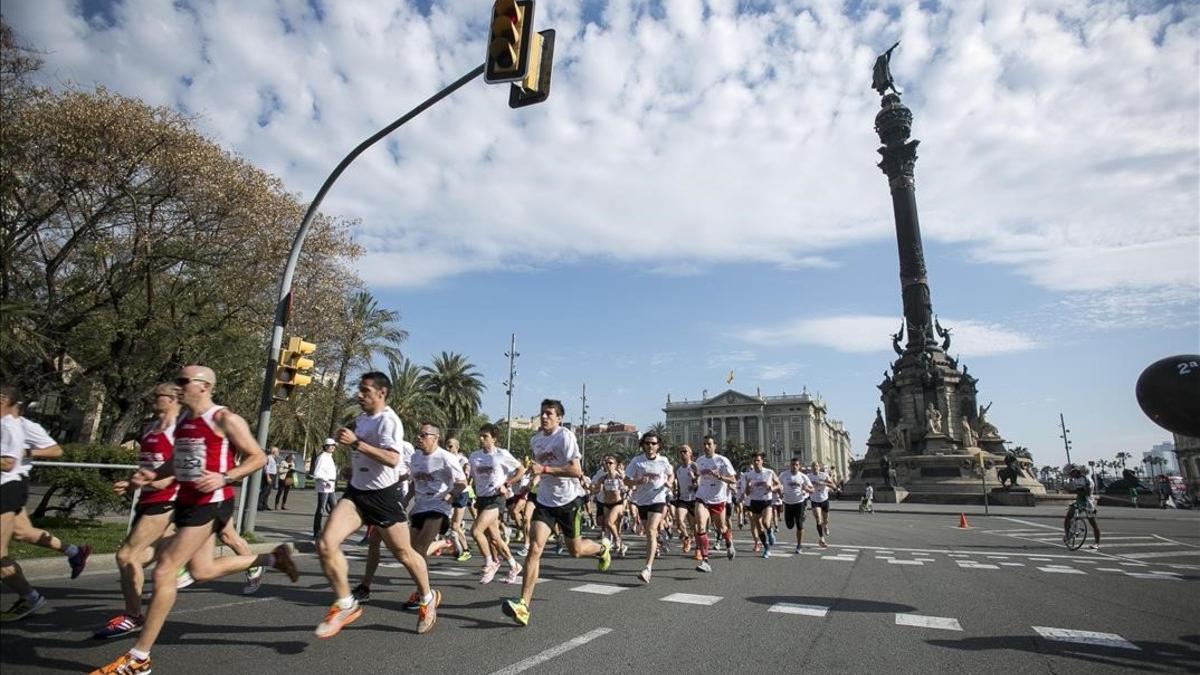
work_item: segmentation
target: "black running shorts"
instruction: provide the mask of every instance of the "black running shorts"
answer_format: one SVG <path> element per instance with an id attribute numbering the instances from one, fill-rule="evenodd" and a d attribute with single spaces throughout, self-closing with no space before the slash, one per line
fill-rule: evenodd
<path id="1" fill-rule="evenodd" d="M 656 503 L 648 505 L 637 505 L 637 508 L 639 516 L 643 521 L 647 520 L 649 514 L 653 513 L 662 514 L 666 511 L 666 503 Z"/>
<path id="2" fill-rule="evenodd" d="M 808 500 L 804 500 L 795 504 L 784 504 L 784 516 L 785 524 L 788 529 L 793 529 L 798 526 L 802 528 L 805 519 Z"/>
<path id="3" fill-rule="evenodd" d="M 445 535 L 449 530 L 450 522 L 450 518 L 444 514 L 434 511 L 426 511 L 418 513 L 412 514 L 410 527 L 415 531 L 420 531 L 428 521 L 440 521 L 438 525 L 438 534 Z"/>
<path id="4" fill-rule="evenodd" d="M 504 499 L 501 495 L 494 495 L 492 496 L 478 496 L 475 498 L 474 505 L 477 512 L 481 512 L 487 509 L 494 509 L 499 510 Z"/>
<path id="5" fill-rule="evenodd" d="M 577 498 L 571 502 L 561 506 L 551 507 L 537 502 L 533 514 L 533 521 L 545 523 L 552 529 L 557 525 L 567 539 L 579 539 L 582 535 L 583 498 Z"/>
<path id="6" fill-rule="evenodd" d="M 18 480 L 13 480 L 0 485 L 0 512 L 5 513 L 19 513 L 24 509 L 28 498 L 29 490 L 29 483 L 28 479 L 23 478 Z"/>
<path id="7" fill-rule="evenodd" d="M 771 506 L 771 500 L 750 500 L 749 503 L 750 512 L 756 515 L 761 515 L 765 510 Z"/>
<path id="8" fill-rule="evenodd" d="M 190 527 L 199 527 L 210 525 L 213 533 L 219 533 L 232 518 L 234 510 L 234 500 L 225 500 L 220 502 L 196 505 L 183 504 L 177 502 L 173 511 L 173 520 L 177 528 Z"/>
<path id="9" fill-rule="evenodd" d="M 376 490 L 359 490 L 352 485 L 348 487 L 344 494 L 342 499 L 348 499 L 354 504 L 363 523 L 367 525 L 386 528 L 397 523 L 403 523 L 408 521 L 408 516 L 400 500 L 401 494 L 398 483 L 391 486 Z"/>

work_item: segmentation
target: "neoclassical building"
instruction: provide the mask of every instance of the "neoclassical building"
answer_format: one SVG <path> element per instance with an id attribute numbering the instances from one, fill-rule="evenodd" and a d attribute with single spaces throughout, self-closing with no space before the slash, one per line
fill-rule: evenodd
<path id="1" fill-rule="evenodd" d="M 703 436 L 710 433 L 723 445 L 730 438 L 765 451 L 767 463 L 780 472 L 795 454 L 802 457 L 806 466 L 815 460 L 835 469 L 842 478 L 848 477 L 851 445 L 849 435 L 841 421 L 828 418 L 825 401 L 807 394 L 772 396 L 751 396 L 731 389 L 720 394 L 698 401 L 668 401 L 663 409 L 670 443 L 675 444 L 686 443 L 699 453 Z"/>

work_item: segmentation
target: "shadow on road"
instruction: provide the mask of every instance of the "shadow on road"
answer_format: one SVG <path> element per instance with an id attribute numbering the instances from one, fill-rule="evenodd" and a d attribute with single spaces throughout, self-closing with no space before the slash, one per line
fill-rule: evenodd
<path id="1" fill-rule="evenodd" d="M 1160 642 L 1140 641 L 1134 642 L 1141 650 L 1126 649 L 1090 644 L 1081 644 L 1053 641 L 1026 635 L 966 638 L 955 640 L 928 640 L 926 644 L 954 649 L 979 652 L 1004 650 L 1034 653 L 1085 661 L 1091 664 L 1131 670 L 1161 672 L 1165 669 L 1180 669 L 1190 672 L 1200 671 L 1200 650 L 1177 644 Z M 1200 642 L 1200 636 L 1181 636 L 1179 640 L 1195 644 Z"/>
<path id="2" fill-rule="evenodd" d="M 830 611 L 839 612 L 880 613 L 904 613 L 916 611 L 915 607 L 903 604 L 852 598 L 844 598 L 824 596 L 754 596 L 746 599 L 757 604 L 772 605 L 780 603 L 821 606 L 830 608 Z"/>

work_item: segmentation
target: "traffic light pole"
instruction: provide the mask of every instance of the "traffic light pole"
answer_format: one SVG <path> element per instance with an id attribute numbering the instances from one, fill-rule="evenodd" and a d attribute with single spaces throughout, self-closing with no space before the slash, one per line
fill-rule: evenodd
<path id="1" fill-rule="evenodd" d="M 267 447 L 275 376 L 284 329 L 290 318 L 293 277 L 307 233 L 323 199 L 344 170 L 368 148 L 472 80 L 483 74 L 486 64 L 481 64 L 364 141 L 351 151 L 337 166 L 326 180 L 310 204 L 297 232 L 281 279 L 273 326 L 267 348 L 267 361 L 260 405 L 257 432 L 257 442 L 263 449 Z M 261 469 L 243 480 L 237 518 L 241 531 L 248 534 L 254 532 L 262 473 Z"/>

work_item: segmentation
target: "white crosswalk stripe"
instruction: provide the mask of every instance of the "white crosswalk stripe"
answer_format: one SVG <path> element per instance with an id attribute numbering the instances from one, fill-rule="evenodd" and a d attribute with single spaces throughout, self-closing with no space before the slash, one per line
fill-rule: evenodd
<path id="1" fill-rule="evenodd" d="M 1135 650 L 1141 649 L 1118 634 L 1037 626 L 1033 626 L 1034 630 L 1040 635 L 1047 640 Z"/>
<path id="2" fill-rule="evenodd" d="M 776 603 L 769 608 L 767 612 L 820 617 L 825 617 L 830 608 L 825 606 L 790 603 Z"/>
<path id="3" fill-rule="evenodd" d="M 626 587 L 604 584 L 592 584 L 590 583 L 570 588 L 569 590 L 577 592 L 601 595 L 612 595 L 628 589 Z"/>
<path id="4" fill-rule="evenodd" d="M 962 631 L 962 627 L 957 619 L 944 617 L 937 617 L 913 614 L 901 613 L 895 615 L 895 625 L 912 626 L 945 630 Z"/>
<path id="5" fill-rule="evenodd" d="M 661 601 L 697 605 L 712 605 L 722 600 L 722 596 L 718 596 L 684 593 L 674 593 L 659 599 Z"/>

